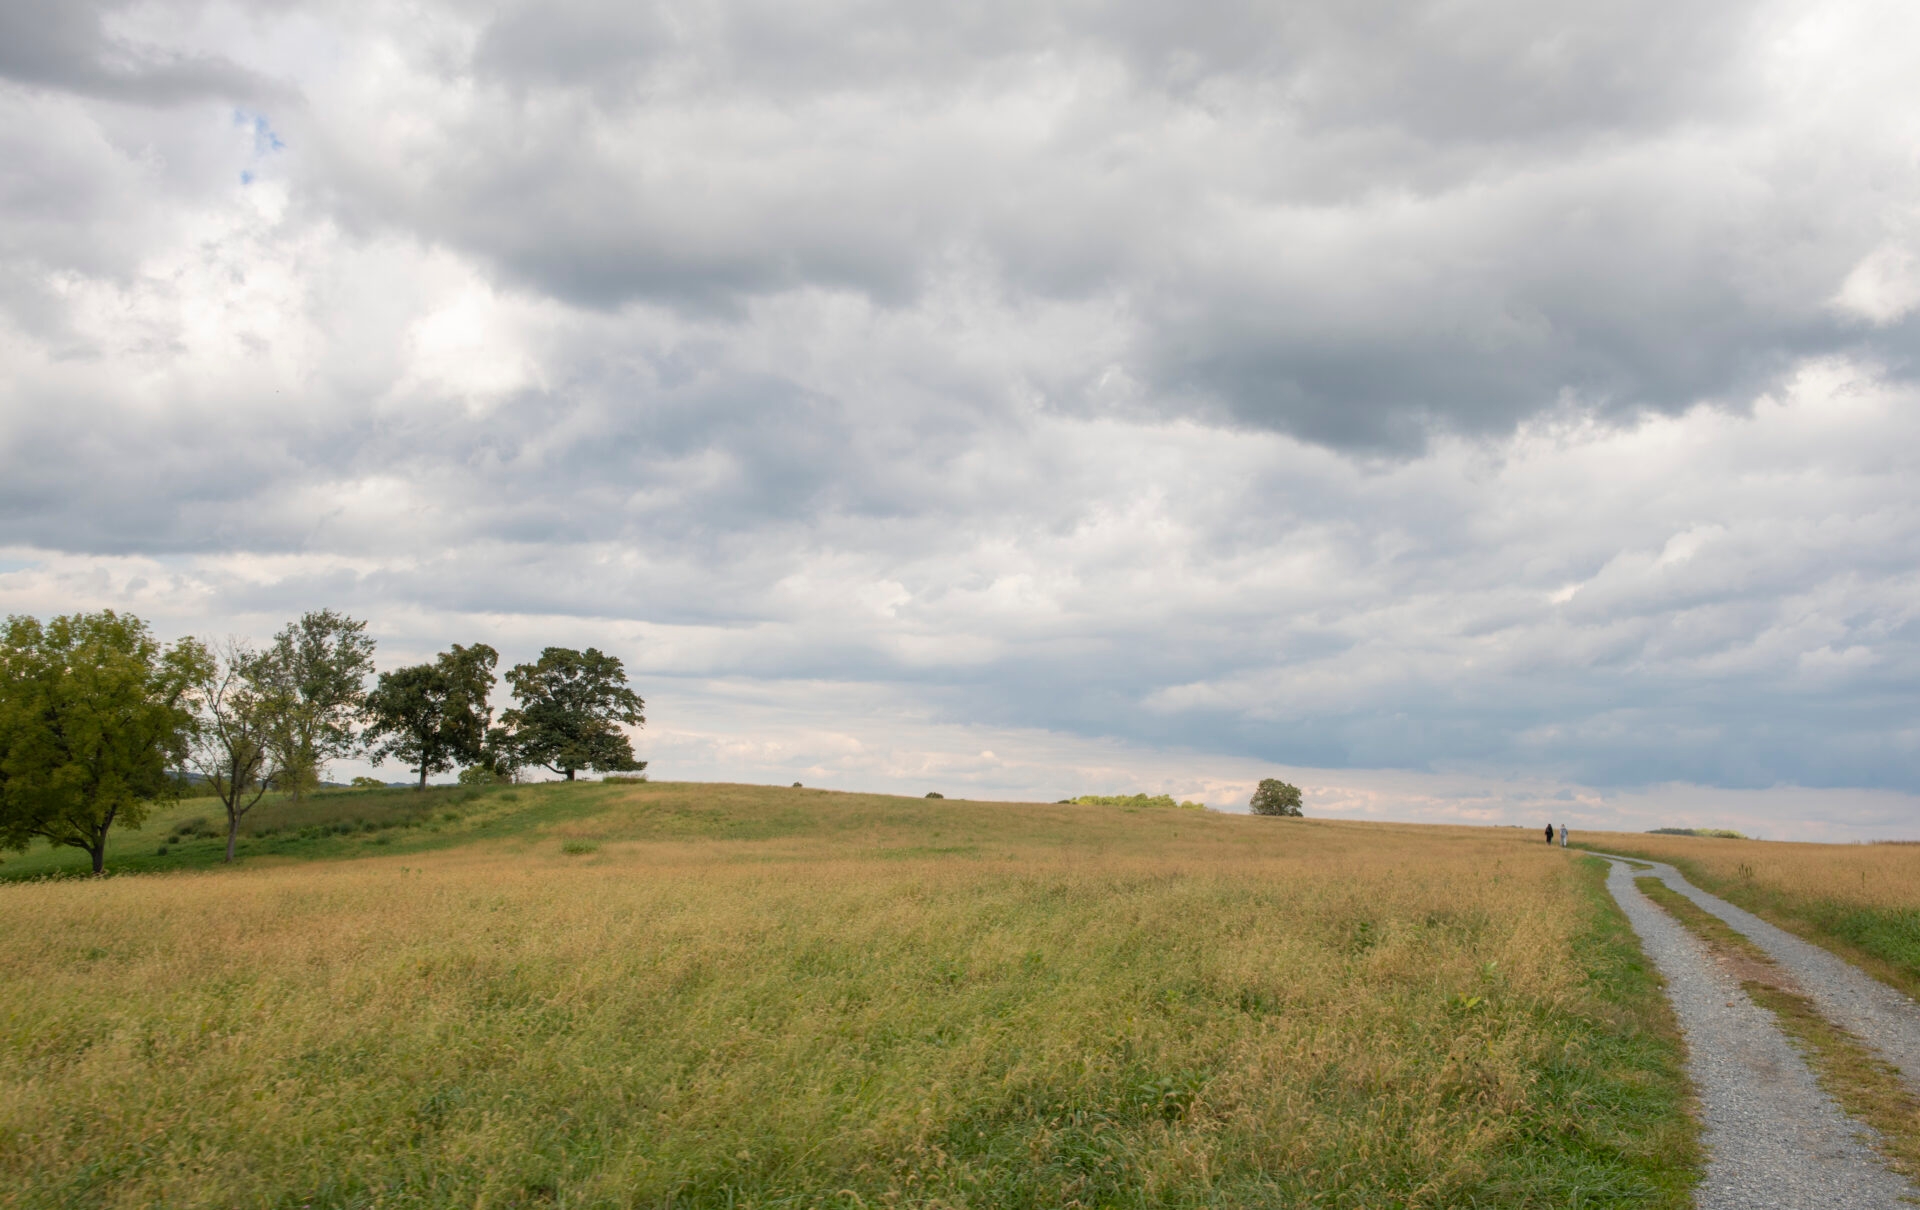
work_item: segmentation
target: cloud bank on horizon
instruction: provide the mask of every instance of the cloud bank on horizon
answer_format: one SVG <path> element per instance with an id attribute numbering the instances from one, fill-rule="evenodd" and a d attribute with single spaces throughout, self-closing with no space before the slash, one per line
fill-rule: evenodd
<path id="1" fill-rule="evenodd" d="M 800 737 L 834 709 L 861 720 L 854 747 L 956 742 L 953 783 L 1042 791 L 966 754 L 1026 744 L 1119 745 L 1113 776 L 1144 778 L 1157 754 L 1211 753 L 1238 769 L 1389 770 L 1555 786 L 1839 789 L 1913 805 L 1920 779 L 1920 81 L 1909 68 L 1920 12 L 1874 3 L 1623 3 L 1580 14 L 1515 3 L 975 5 L 588 2 L 243 5 L 164 1 L 15 4 L 0 19 L 0 608 L 131 607 L 172 632 L 266 634 L 299 609 L 329 604 L 375 620 L 385 663 L 481 638 L 522 659 L 544 642 L 595 642 L 629 661 L 665 740 L 681 710 L 683 773 L 749 776 L 796 766 L 716 739 L 731 727 Z"/>

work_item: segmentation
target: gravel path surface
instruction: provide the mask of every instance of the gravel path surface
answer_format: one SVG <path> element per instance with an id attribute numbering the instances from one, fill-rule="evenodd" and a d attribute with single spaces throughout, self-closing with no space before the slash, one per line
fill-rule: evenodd
<path id="1" fill-rule="evenodd" d="M 1828 1020 L 1848 1030 L 1880 1052 L 1887 1061 L 1899 1069 L 1910 1088 L 1920 1094 L 1920 1005 L 1904 994 L 1876 980 L 1835 955 L 1692 885 L 1672 865 L 1648 862 L 1655 868 L 1645 873 L 1656 875 L 1668 886 L 1732 927 L 1769 954 L 1801 987 Z"/>
<path id="2" fill-rule="evenodd" d="M 1607 885 L 1641 939 L 1643 948 L 1663 976 L 1689 1051 L 1688 1070 L 1698 1095 L 1709 1162 L 1695 1199 L 1700 1210 L 1794 1210 L 1910 1207 L 1905 1198 L 1920 1193 L 1886 1170 L 1863 1140 L 1867 1130 L 1849 1119 L 1823 1091 L 1768 1011 L 1753 1003 L 1692 934 L 1649 900 L 1632 882 L 1637 872 L 1616 859 Z"/>

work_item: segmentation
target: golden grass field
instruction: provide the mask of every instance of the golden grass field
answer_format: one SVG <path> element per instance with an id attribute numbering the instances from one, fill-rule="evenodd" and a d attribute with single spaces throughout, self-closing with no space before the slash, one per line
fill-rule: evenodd
<path id="1" fill-rule="evenodd" d="M 1912 994 L 1920 994 L 1920 844 L 1864 844 L 1836 845 L 1644 834 L 1588 832 L 1580 840 L 1590 848 L 1672 862 L 1699 885 L 1837 952 L 1870 972 Z"/>
<path id="2" fill-rule="evenodd" d="M 986 804 L 735 786 L 588 785 L 524 788 L 476 805 L 485 825 L 457 847 L 340 848 L 333 860 L 253 859 L 234 869 L 0 884 L 0 1204 L 11 1206 L 1569 1206 L 1686 1204 L 1695 1158 L 1670 1018 L 1587 859 L 1531 841 L 1530 830 L 1399 827 L 1090 806 Z"/>

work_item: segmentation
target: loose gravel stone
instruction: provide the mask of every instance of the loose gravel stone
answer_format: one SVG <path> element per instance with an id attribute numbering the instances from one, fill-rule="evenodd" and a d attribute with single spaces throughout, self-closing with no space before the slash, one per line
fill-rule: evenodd
<path id="1" fill-rule="evenodd" d="M 1741 933 L 1775 960 L 1800 986 L 1825 1018 L 1859 1037 L 1902 1073 L 1903 1079 L 1916 1094 L 1920 1094 L 1920 1006 L 1903 993 L 1876 980 L 1835 955 L 1690 884 L 1673 866 L 1654 862 L 1650 873 Z"/>
<path id="2" fill-rule="evenodd" d="M 1867 1144 L 1872 1132 L 1848 1118 L 1818 1086 L 1809 1068 L 1767 1011 L 1752 1002 L 1695 937 L 1645 897 L 1632 881 L 1636 874 L 1623 860 L 1613 860 L 1608 888 L 1641 939 L 1646 954 L 1667 981 L 1667 990 L 1688 1047 L 1688 1071 L 1698 1095 L 1708 1161 L 1695 1203 L 1704 1210 L 1786 1210 L 1908 1207 L 1920 1192 L 1882 1166 Z"/>

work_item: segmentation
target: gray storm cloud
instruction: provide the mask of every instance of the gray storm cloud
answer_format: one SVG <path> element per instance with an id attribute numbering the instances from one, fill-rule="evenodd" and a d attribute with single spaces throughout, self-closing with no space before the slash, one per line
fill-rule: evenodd
<path id="1" fill-rule="evenodd" d="M 1569 14 L 1519 4 L 975 6 L 956 13 L 890 4 L 15 6 L 0 16 L 0 597 L 14 610 L 135 607 L 183 630 L 264 629 L 322 602 L 375 618 L 396 654 L 480 636 L 537 647 L 549 633 L 625 635 L 629 664 L 686 685 L 827 683 L 942 720 L 1306 765 L 1542 774 L 1595 785 L 1838 786 L 1920 791 L 1913 356 L 1920 325 L 1920 195 L 1905 17 L 1856 4 L 1628 4 Z"/>

